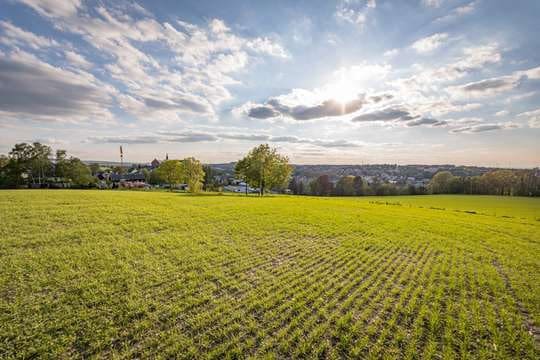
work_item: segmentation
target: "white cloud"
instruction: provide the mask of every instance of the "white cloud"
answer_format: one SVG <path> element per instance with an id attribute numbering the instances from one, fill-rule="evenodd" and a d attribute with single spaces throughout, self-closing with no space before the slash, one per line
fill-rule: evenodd
<path id="1" fill-rule="evenodd" d="M 517 74 L 521 76 L 525 76 L 529 79 L 533 80 L 537 80 L 540 79 L 540 66 L 526 70 L 517 72 Z"/>
<path id="2" fill-rule="evenodd" d="M 448 38 L 448 33 L 437 33 L 418 40 L 413 43 L 412 46 L 418 53 L 423 54 L 429 53 L 440 47 Z"/>
<path id="3" fill-rule="evenodd" d="M 502 110 L 500 111 L 499 111 L 494 114 L 495 116 L 500 117 L 506 116 L 510 113 L 509 112 L 508 110 Z"/>
<path id="4" fill-rule="evenodd" d="M 35 50 L 43 48 L 51 47 L 60 45 L 56 41 L 42 36 L 37 35 L 33 33 L 22 29 L 18 27 L 7 21 L 0 21 L 0 28 L 3 34 L 0 38 L 0 43 L 13 47 L 20 46 L 27 46 Z"/>
<path id="5" fill-rule="evenodd" d="M 476 8 L 476 6 L 478 2 L 477 1 L 473 1 L 469 3 L 461 6 L 459 6 L 454 9 L 448 14 L 444 16 L 440 17 L 435 20 L 437 22 L 445 22 L 452 21 L 462 16 L 470 14 L 474 12 Z"/>
<path id="6" fill-rule="evenodd" d="M 87 142 L 96 143 L 135 144 L 177 143 L 187 143 L 210 142 L 222 141 L 229 142 L 245 142 L 268 142 L 278 144 L 282 143 L 295 144 L 304 144 L 322 148 L 355 148 L 363 146 L 362 143 L 340 139 L 329 139 L 305 138 L 294 136 L 275 136 L 267 134 L 225 133 L 220 133 L 216 131 L 208 132 L 186 130 L 184 131 L 162 131 L 155 133 L 138 134 L 119 136 L 91 136 L 86 139 Z"/>
<path id="7" fill-rule="evenodd" d="M 388 57 L 392 57 L 396 56 L 399 52 L 399 49 L 395 48 L 393 49 L 388 50 L 383 53 L 383 56 Z"/>
<path id="8" fill-rule="evenodd" d="M 516 88 L 519 83 L 519 79 L 515 76 L 512 75 L 508 76 L 503 76 L 472 82 L 462 85 L 448 87 L 446 90 L 454 97 L 461 97 L 465 98 L 470 97 L 480 97 L 491 96 Z"/>
<path id="9" fill-rule="evenodd" d="M 17 0 L 32 8 L 36 11 L 42 15 L 52 17 L 57 17 L 70 16 L 76 14 L 78 10 L 82 5 L 80 0 Z"/>
<path id="10" fill-rule="evenodd" d="M 339 2 L 336 8 L 334 15 L 338 21 L 352 24 L 356 26 L 359 30 L 363 30 L 364 27 L 368 19 L 368 14 L 376 8 L 376 0 L 368 0 L 365 2 L 361 2 L 346 0 Z"/>
<path id="11" fill-rule="evenodd" d="M 222 19 L 210 19 L 205 25 L 201 26 L 181 21 L 174 23 L 160 23 L 146 11 L 135 9 L 138 15 L 135 19 L 119 5 L 106 8 L 100 4 L 94 9 L 88 9 L 78 1 L 66 1 L 57 4 L 53 1 L 24 0 L 23 2 L 51 21 L 57 29 L 80 36 L 98 51 L 105 63 L 99 70 L 103 69 L 123 86 L 117 95 L 117 101 L 121 108 L 138 119 L 150 120 L 179 121 L 185 113 L 214 118 L 217 106 L 224 101 L 233 98 L 227 87 L 240 82 L 234 78 L 235 73 L 245 70 L 254 57 L 269 57 L 286 58 L 290 56 L 280 43 L 268 37 L 243 37 L 233 33 Z M 93 65 L 73 48 L 64 52 L 66 60 L 73 66 L 87 70 Z M 161 53 L 152 53 L 142 50 L 147 43 L 161 46 Z"/>
<path id="12" fill-rule="evenodd" d="M 505 130 L 514 129 L 518 127 L 515 123 L 490 123 L 488 124 L 481 124 L 452 129 L 449 132 L 455 134 L 460 133 L 471 134 L 487 132 L 501 130 Z"/>
<path id="13" fill-rule="evenodd" d="M 514 102 L 523 100 L 536 95 L 537 93 L 536 91 L 532 91 L 530 92 L 524 93 L 511 96 L 505 99 L 504 102 L 507 104 Z"/>
<path id="14" fill-rule="evenodd" d="M 78 67 L 85 69 L 90 69 L 93 65 L 83 56 L 75 52 L 70 50 L 66 50 L 64 53 L 66 60 L 68 61 L 75 66 Z"/>
<path id="15" fill-rule="evenodd" d="M 524 117 L 528 118 L 528 124 L 530 128 L 540 128 L 540 108 L 538 109 L 529 111 L 518 114 L 518 117 Z"/>
<path id="16" fill-rule="evenodd" d="M 422 0 L 422 4 L 425 6 L 430 7 L 440 7 L 444 0 Z"/>

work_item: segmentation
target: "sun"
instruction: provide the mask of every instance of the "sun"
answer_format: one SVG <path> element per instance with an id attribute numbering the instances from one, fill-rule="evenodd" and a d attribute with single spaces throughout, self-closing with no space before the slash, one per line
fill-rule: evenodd
<path id="1" fill-rule="evenodd" d="M 358 88 L 356 83 L 352 80 L 347 78 L 345 74 L 341 73 L 336 81 L 335 81 L 326 86 L 326 93 L 327 97 L 343 104 L 347 103 L 357 98 L 358 98 Z"/>

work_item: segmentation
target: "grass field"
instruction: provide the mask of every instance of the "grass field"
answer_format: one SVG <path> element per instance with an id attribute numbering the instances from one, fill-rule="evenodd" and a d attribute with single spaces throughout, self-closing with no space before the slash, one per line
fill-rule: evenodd
<path id="1" fill-rule="evenodd" d="M 84 191 L 37 191 L 0 191 L 0 358 L 50 357 L 145 358 L 153 357 L 204 358 L 402 358 L 539 359 L 540 350 L 535 332 L 540 324 L 540 199 L 456 196 L 330 198 L 288 197 L 196 196 L 156 192 Z"/>

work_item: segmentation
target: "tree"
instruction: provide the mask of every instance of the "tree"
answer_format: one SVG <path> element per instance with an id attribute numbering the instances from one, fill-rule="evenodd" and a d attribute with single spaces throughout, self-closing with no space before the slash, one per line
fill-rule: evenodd
<path id="1" fill-rule="evenodd" d="M 13 186 L 17 186 L 28 180 L 33 184 L 42 184 L 44 180 L 51 172 L 52 168 L 52 164 L 49 158 L 52 152 L 51 147 L 36 142 L 32 144 L 22 143 L 16 144 L 10 152 L 6 172 L 9 182 Z"/>
<path id="2" fill-rule="evenodd" d="M 9 159 L 6 155 L 2 154 L 0 156 L 0 187 L 5 187 L 9 185 L 8 170 Z"/>
<path id="3" fill-rule="evenodd" d="M 327 175 L 321 175 L 310 183 L 310 191 L 312 195 L 322 196 L 326 196 L 331 195 L 334 189 L 333 183 L 330 180 L 329 176 Z"/>
<path id="4" fill-rule="evenodd" d="M 335 190 L 336 195 L 343 196 L 351 196 L 355 195 L 355 191 L 354 184 L 355 177 L 350 175 L 346 176 L 344 176 L 340 178 L 336 185 Z"/>
<path id="5" fill-rule="evenodd" d="M 358 196 L 364 195 L 364 184 L 363 180 L 361 176 L 355 176 L 354 179 L 353 183 L 354 191 L 355 195 Z"/>
<path id="6" fill-rule="evenodd" d="M 79 159 L 75 157 L 71 157 L 67 162 L 66 166 L 66 170 L 65 177 L 71 180 L 72 183 L 77 186 L 88 186 L 94 183 L 95 179 L 92 175 L 90 167 L 85 164 Z"/>
<path id="7" fill-rule="evenodd" d="M 208 165 L 204 165 L 203 168 L 204 173 L 203 188 L 206 191 L 213 191 L 217 190 L 218 187 L 215 180 L 215 172 L 212 168 L 212 167 Z"/>
<path id="8" fill-rule="evenodd" d="M 448 171 L 443 171 L 435 174 L 431 180 L 429 184 L 430 189 L 433 194 L 440 194 L 449 193 L 451 184 L 453 180 L 454 176 Z"/>
<path id="9" fill-rule="evenodd" d="M 167 160 L 163 161 L 155 171 L 156 175 L 170 186 L 170 190 L 172 191 L 174 185 L 181 183 L 184 177 L 183 161 L 175 160 Z"/>
<path id="10" fill-rule="evenodd" d="M 66 150 L 57 149 L 56 153 L 55 164 L 55 176 L 63 178 L 63 177 L 67 177 L 67 169 L 68 165 L 67 154 Z"/>
<path id="11" fill-rule="evenodd" d="M 236 163 L 235 170 L 236 176 L 244 181 L 253 187 L 258 187 L 260 196 L 264 195 L 266 189 L 282 189 L 287 186 L 293 170 L 287 157 L 280 155 L 275 148 L 270 148 L 268 144 L 261 144 L 250 151 L 247 156 Z"/>
<path id="12" fill-rule="evenodd" d="M 52 167 L 52 163 L 50 159 L 52 153 L 52 149 L 48 146 L 42 144 L 38 142 L 34 142 L 30 147 L 29 172 L 33 183 L 35 184 L 37 179 L 37 184 L 41 185 L 47 176 L 51 174 Z"/>
<path id="13" fill-rule="evenodd" d="M 101 171 L 101 166 L 97 163 L 93 163 L 89 165 L 90 170 L 92 175 L 95 176 Z"/>
<path id="14" fill-rule="evenodd" d="M 200 161 L 192 157 L 188 157 L 190 158 L 186 158 L 182 161 L 183 165 L 183 177 L 184 181 L 188 184 L 188 191 L 192 193 L 198 193 L 202 188 L 205 175 L 202 164 L 201 165 Z"/>
<path id="15" fill-rule="evenodd" d="M 299 194 L 298 188 L 298 184 L 295 177 L 292 177 L 292 178 L 289 183 L 288 188 L 292 193 L 292 194 L 296 195 Z"/>

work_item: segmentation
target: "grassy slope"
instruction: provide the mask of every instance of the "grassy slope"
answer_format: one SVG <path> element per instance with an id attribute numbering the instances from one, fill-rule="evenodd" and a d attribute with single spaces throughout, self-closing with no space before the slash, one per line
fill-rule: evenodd
<path id="1" fill-rule="evenodd" d="M 540 354 L 526 328 L 525 319 L 540 325 L 540 203 L 539 199 L 452 196 L 375 198 L 337 198 L 197 196 L 163 193 L 92 191 L 2 191 L 0 197 L 0 357 L 57 356 L 134 357 L 201 354 L 220 358 L 224 354 L 272 355 L 280 357 L 314 355 L 330 358 L 348 356 L 428 357 L 438 354 L 446 358 L 461 357 L 535 358 Z"/>

